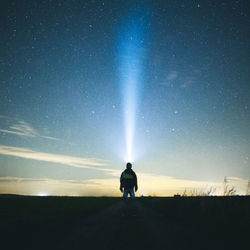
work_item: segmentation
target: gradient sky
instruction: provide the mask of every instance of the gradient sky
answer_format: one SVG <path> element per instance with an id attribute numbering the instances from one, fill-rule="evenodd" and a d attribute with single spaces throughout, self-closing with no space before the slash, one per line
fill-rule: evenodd
<path id="1" fill-rule="evenodd" d="M 250 49 L 249 45 L 250 31 L 250 6 L 249 1 L 108 1 L 87 1 L 73 0 L 69 1 L 5 0 L 0 3 L 0 151 L 0 193 L 72 195 L 119 195 L 119 177 L 126 163 L 126 111 L 128 96 L 125 79 L 136 75 L 137 83 L 135 93 L 131 93 L 136 106 L 133 145 L 133 168 L 138 175 L 139 194 L 171 195 L 187 189 L 205 189 L 212 186 L 217 188 L 218 195 L 225 175 L 240 195 L 244 194 L 250 174 Z M 131 62 L 132 70 L 127 66 Z"/>

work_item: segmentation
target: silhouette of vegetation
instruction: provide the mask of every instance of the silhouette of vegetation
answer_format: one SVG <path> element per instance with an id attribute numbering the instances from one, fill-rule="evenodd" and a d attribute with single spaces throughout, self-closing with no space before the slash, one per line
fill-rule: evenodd
<path id="1" fill-rule="evenodd" d="M 194 196 L 210 196 L 214 195 L 216 191 L 216 187 L 210 187 L 208 188 L 192 189 L 191 190 L 185 189 L 182 194 L 183 197 Z"/>
<path id="2" fill-rule="evenodd" d="M 215 187 L 208 187 L 210 188 L 204 187 L 206 188 L 202 188 L 188 189 L 186 187 L 181 196 L 184 197 L 190 197 L 199 196 L 197 197 L 204 196 L 212 196 L 216 195 L 217 188 Z M 235 187 L 229 184 L 229 181 L 227 177 L 225 176 L 223 183 L 222 191 L 221 195 L 226 196 L 232 196 L 237 195 L 237 192 Z M 247 184 L 246 195 L 250 195 L 250 179 Z"/>
<path id="3" fill-rule="evenodd" d="M 246 193 L 246 195 L 250 195 L 250 180 L 248 180 L 247 188 Z"/>
<path id="4" fill-rule="evenodd" d="M 223 187 L 223 195 L 226 196 L 232 196 L 236 194 L 236 190 L 234 186 L 229 186 L 227 177 L 224 178 Z"/>

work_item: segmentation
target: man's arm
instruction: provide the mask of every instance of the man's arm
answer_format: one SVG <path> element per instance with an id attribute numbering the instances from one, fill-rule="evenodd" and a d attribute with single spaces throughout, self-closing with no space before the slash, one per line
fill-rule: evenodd
<path id="1" fill-rule="evenodd" d="M 135 193 L 138 189 L 137 180 L 137 177 L 135 173 L 134 172 L 135 184 Z"/>
<path id="2" fill-rule="evenodd" d="M 123 174 L 122 172 L 120 179 L 120 190 L 123 194 L 123 187 L 122 183 L 123 181 Z"/>

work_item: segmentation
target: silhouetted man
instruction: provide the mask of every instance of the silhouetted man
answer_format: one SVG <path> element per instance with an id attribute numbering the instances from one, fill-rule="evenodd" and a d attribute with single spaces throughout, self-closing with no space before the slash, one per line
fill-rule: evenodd
<path id="1" fill-rule="evenodd" d="M 132 165 L 131 163 L 127 163 L 126 168 L 122 173 L 120 179 L 120 191 L 123 192 L 123 197 L 126 198 L 128 197 L 128 194 L 130 194 L 130 197 L 133 198 L 134 198 L 135 194 L 134 191 L 135 189 L 135 193 L 138 189 L 137 182 L 137 177 L 135 173 L 132 169 Z"/>

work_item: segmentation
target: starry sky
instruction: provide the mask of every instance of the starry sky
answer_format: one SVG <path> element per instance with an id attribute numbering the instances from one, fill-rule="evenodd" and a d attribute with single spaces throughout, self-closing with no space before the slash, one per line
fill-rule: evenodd
<path id="1" fill-rule="evenodd" d="M 119 195 L 119 177 L 126 164 L 126 131 L 129 121 L 126 117 L 129 97 L 134 100 L 133 167 L 138 176 L 138 195 L 171 195 L 188 190 L 203 190 L 215 186 L 219 195 L 225 175 L 229 184 L 235 186 L 238 194 L 244 194 L 250 174 L 250 49 L 249 45 L 250 31 L 250 1 L 219 1 L 171 0 L 137 1 L 123 0 L 117 1 L 43 0 L 3 0 L 0 4 L 0 159 L 0 193 L 46 195 Z M 136 88 L 129 91 L 127 79 L 136 79 Z"/>

